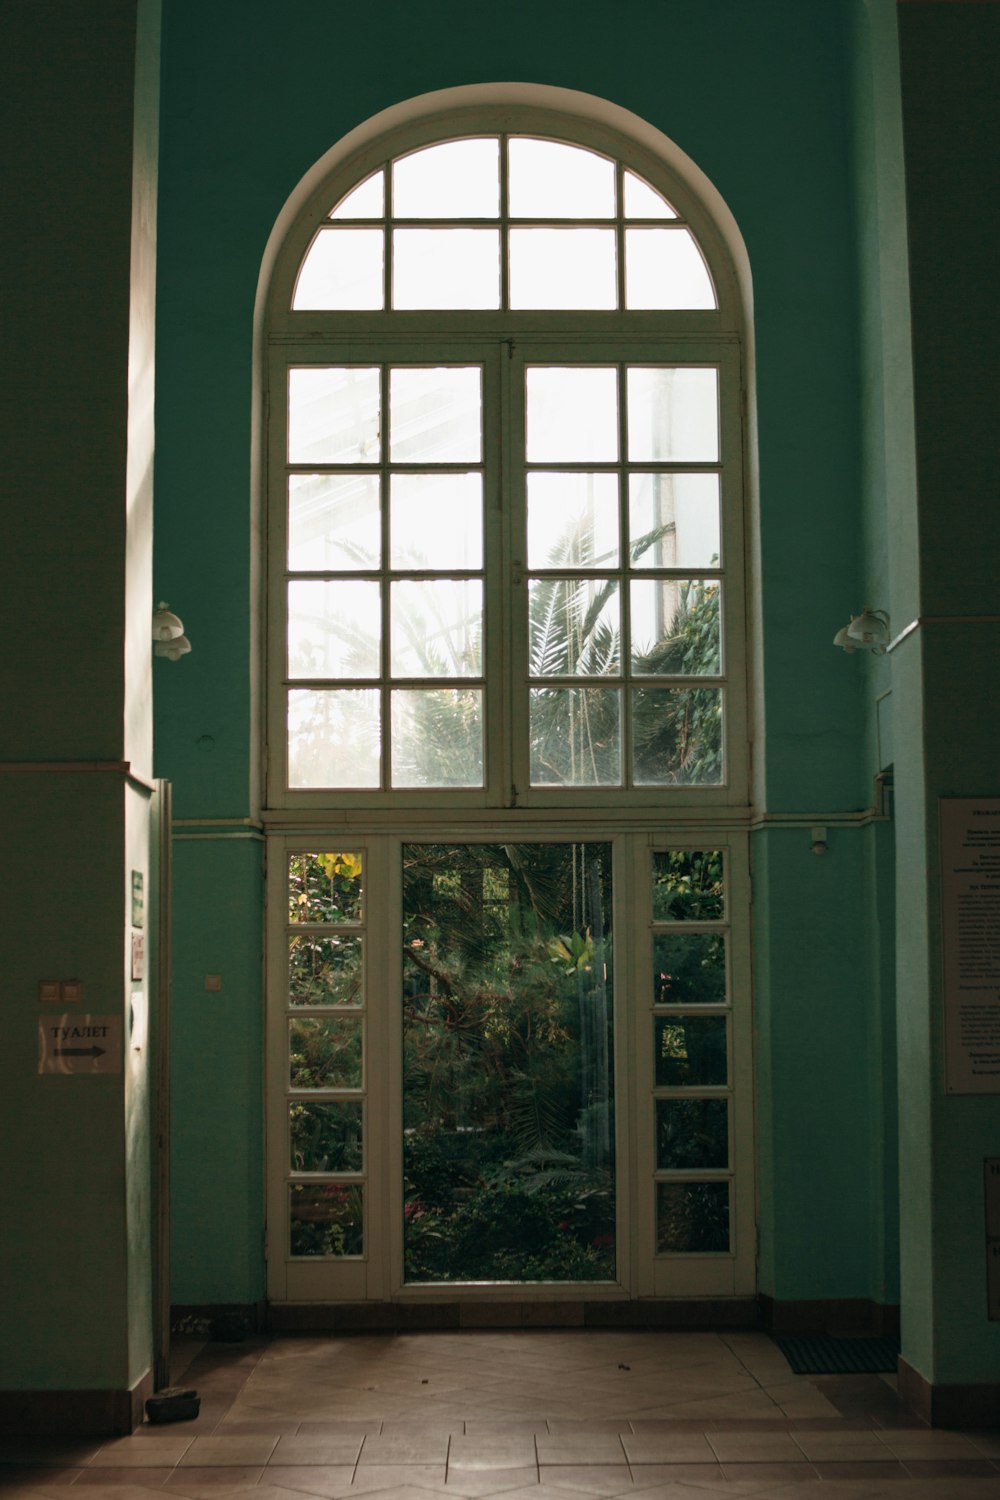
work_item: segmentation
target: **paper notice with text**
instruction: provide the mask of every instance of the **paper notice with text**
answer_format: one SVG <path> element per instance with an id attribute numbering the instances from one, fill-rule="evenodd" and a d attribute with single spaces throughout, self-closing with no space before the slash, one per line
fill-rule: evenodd
<path id="1" fill-rule="evenodd" d="M 942 798 L 940 802 L 942 939 L 943 946 L 946 1085 L 948 1093 L 1000 1093 L 1000 799 Z"/>

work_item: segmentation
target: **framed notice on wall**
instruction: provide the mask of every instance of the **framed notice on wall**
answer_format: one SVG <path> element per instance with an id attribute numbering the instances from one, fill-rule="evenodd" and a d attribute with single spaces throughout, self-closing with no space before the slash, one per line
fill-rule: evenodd
<path id="1" fill-rule="evenodd" d="M 946 1089 L 951 1094 L 1000 1093 L 1000 798 L 975 799 L 945 798 L 939 801 L 941 858 L 941 896 L 944 999 Z"/>

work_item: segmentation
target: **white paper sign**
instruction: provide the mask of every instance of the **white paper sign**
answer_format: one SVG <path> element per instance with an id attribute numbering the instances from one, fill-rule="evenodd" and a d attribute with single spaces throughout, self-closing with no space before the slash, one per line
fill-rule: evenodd
<path id="1" fill-rule="evenodd" d="M 101 1016 L 70 1013 L 59 1016 L 49 1015 L 39 1018 L 39 1073 L 67 1075 L 120 1073 L 122 1069 L 122 1018 L 118 1016 Z"/>
<path id="2" fill-rule="evenodd" d="M 942 943 L 943 947 L 946 1086 L 949 1093 L 1000 1093 L 1000 798 L 980 799 L 945 798 L 940 801 Z"/>

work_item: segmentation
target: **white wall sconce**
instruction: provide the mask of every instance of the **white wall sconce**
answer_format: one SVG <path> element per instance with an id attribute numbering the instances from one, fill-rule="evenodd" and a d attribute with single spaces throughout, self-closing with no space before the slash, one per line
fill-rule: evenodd
<path id="1" fill-rule="evenodd" d="M 841 628 L 834 637 L 833 644 L 848 653 L 858 650 L 868 650 L 875 654 L 885 654 L 890 637 L 889 614 L 867 605 L 859 615 L 851 617 L 847 625 Z"/>
<path id="2" fill-rule="evenodd" d="M 192 650 L 191 644 L 184 632 L 183 622 L 177 615 L 171 612 L 167 603 L 161 600 L 153 614 L 152 627 L 152 638 L 154 645 L 154 654 L 175 661 Z"/>

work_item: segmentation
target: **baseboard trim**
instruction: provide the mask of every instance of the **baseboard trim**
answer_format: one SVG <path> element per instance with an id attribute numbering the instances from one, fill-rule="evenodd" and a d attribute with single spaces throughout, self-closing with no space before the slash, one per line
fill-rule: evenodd
<path id="1" fill-rule="evenodd" d="M 153 1394 L 153 1377 L 150 1369 L 130 1387 L 118 1389 L 0 1391 L 0 1433 L 51 1436 L 128 1436 L 143 1421 L 145 1400 Z"/>
<path id="2" fill-rule="evenodd" d="M 996 1427 L 1000 1421 L 1000 1386 L 999 1382 L 948 1385 L 931 1383 L 901 1356 L 898 1362 L 898 1385 L 900 1396 L 916 1415 L 932 1427 L 975 1429 Z"/>
<path id="3" fill-rule="evenodd" d="M 476 1301 L 388 1303 L 271 1303 L 267 1310 L 267 1331 L 275 1333 L 311 1332 L 396 1332 L 504 1328 L 542 1329 L 547 1328 L 612 1329 L 757 1327 L 759 1319 L 754 1298 L 733 1299 L 631 1300 Z"/>
<path id="4" fill-rule="evenodd" d="M 817 1332 L 866 1334 L 886 1338 L 898 1338 L 900 1327 L 900 1311 L 898 1306 L 878 1303 L 870 1299 L 858 1298 L 797 1300 L 777 1299 L 761 1293 L 758 1297 L 762 1326 L 769 1332 L 794 1333 Z"/>

